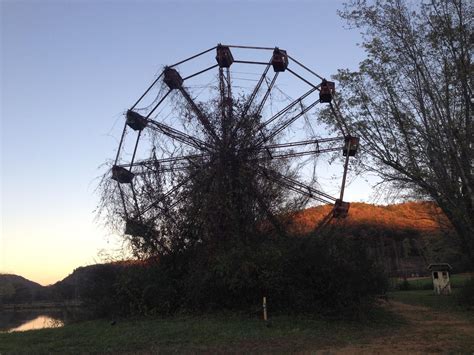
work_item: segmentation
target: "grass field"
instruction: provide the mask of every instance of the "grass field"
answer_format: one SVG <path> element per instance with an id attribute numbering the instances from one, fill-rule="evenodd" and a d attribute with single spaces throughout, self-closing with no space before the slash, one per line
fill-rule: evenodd
<path id="1" fill-rule="evenodd" d="M 281 352 L 289 352 L 338 347 L 367 342 L 376 337 L 382 337 L 400 328 L 404 323 L 401 317 L 379 308 L 366 322 L 342 321 L 331 321 L 306 317 L 275 316 L 271 321 L 271 327 L 266 327 L 263 321 L 256 318 L 218 315 L 201 317 L 178 317 L 167 319 L 144 319 L 119 321 L 113 327 L 107 320 L 98 320 L 69 325 L 62 328 L 37 330 L 20 333 L 8 333 L 0 334 L 0 353 L 21 352 L 35 353 L 52 352 L 69 353 L 82 352 L 134 352 L 138 351 L 193 352 L 197 351 L 214 352 L 246 352 L 250 351 Z"/>
<path id="2" fill-rule="evenodd" d="M 436 311 L 440 311 L 458 315 L 471 321 L 474 323 L 474 310 L 469 310 L 459 305 L 456 296 L 459 289 L 454 289 L 452 294 L 446 296 L 435 295 L 432 290 L 424 290 L 402 291 L 393 292 L 389 293 L 389 298 L 395 301 L 417 306 L 422 306 L 430 308 Z"/>
<path id="3" fill-rule="evenodd" d="M 408 290 L 432 290 L 433 288 L 432 277 L 423 277 L 421 278 L 409 278 L 406 280 L 408 288 Z M 464 284 L 470 277 L 474 277 L 473 275 L 466 273 L 462 274 L 456 274 L 450 275 L 450 282 L 452 288 L 461 288 Z M 395 289 L 399 289 L 404 281 L 403 279 L 392 279 L 392 284 Z"/>
<path id="4" fill-rule="evenodd" d="M 401 353 L 412 352 L 423 353 L 440 352 L 469 353 L 474 351 L 474 310 L 467 311 L 457 304 L 455 288 L 452 296 L 437 296 L 430 290 L 399 291 L 389 293 L 390 302 L 384 304 L 375 311 L 364 322 L 328 320 L 316 317 L 300 317 L 280 315 L 271 318 L 271 327 L 266 327 L 265 323 L 256 317 L 223 314 L 194 317 L 179 316 L 171 318 L 148 318 L 119 320 L 112 326 L 109 320 L 97 320 L 68 325 L 62 328 L 37 330 L 14 333 L 0 333 L 0 354 L 20 352 L 25 353 L 48 353 L 131 352 L 135 353 L 166 352 L 263 352 L 267 353 L 282 352 L 342 351 L 348 353 Z"/>

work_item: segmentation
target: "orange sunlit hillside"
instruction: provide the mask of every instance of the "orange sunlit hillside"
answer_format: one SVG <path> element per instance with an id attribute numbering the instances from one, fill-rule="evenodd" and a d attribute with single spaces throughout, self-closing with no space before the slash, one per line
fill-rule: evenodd
<path id="1" fill-rule="evenodd" d="M 393 229 L 415 230 L 429 232 L 439 231 L 442 226 L 448 225 L 447 220 L 436 205 L 430 202 L 408 202 L 406 203 L 384 206 L 380 206 L 362 203 L 352 203 L 350 209 L 348 217 L 337 222 L 346 225 L 356 225 L 377 226 L 378 228 Z M 332 206 L 327 205 L 310 208 L 296 213 L 292 223 L 292 229 L 299 234 L 306 234 L 315 228 L 318 224 L 331 210 Z"/>

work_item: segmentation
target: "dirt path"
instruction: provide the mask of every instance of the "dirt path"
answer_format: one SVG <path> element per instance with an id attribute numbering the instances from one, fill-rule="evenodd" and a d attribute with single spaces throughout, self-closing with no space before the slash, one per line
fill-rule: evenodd
<path id="1" fill-rule="evenodd" d="M 376 353 L 380 354 L 407 353 L 450 353 L 454 352 L 469 353 L 474 353 L 474 324 L 457 316 L 444 312 L 440 312 L 426 307 L 409 305 L 403 303 L 391 301 L 388 307 L 393 311 L 405 318 L 408 322 L 408 325 L 389 336 L 374 339 L 373 341 L 366 344 L 359 344 L 337 349 L 329 349 L 320 353 L 333 354 L 357 354 Z"/>

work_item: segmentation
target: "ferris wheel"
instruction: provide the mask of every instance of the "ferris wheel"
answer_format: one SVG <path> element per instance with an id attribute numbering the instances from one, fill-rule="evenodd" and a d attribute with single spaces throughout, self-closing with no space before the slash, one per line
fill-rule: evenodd
<path id="1" fill-rule="evenodd" d="M 148 232 L 152 222 L 159 213 L 169 213 L 181 203 L 186 185 L 193 176 L 184 173 L 198 161 L 205 161 L 217 151 L 227 149 L 230 143 L 234 151 L 242 151 L 249 148 L 241 145 L 244 136 L 250 134 L 255 136 L 253 148 L 258 153 L 250 156 L 250 164 L 261 176 L 291 193 L 301 195 L 318 203 L 332 205 L 331 213 L 324 219 L 325 224 L 334 218 L 345 218 L 348 214 L 350 204 L 343 199 L 350 157 L 356 156 L 359 145 L 359 138 L 351 136 L 335 100 L 335 83 L 327 80 L 293 57 L 286 50 L 276 47 L 260 47 L 219 44 L 165 68 L 125 114 L 125 122 L 116 156 L 111 169 L 111 178 L 114 182 L 120 206 L 119 214 L 125 221 L 125 234 L 139 236 Z M 261 160 L 283 160 L 307 170 L 315 169 L 315 157 L 321 157 L 330 152 L 343 156 L 342 177 L 336 196 L 323 191 L 315 181 L 305 181 L 304 176 L 293 176 L 266 169 Z M 317 105 L 327 105 L 341 133 L 334 136 L 325 136 L 327 131 L 314 115 Z M 236 115 L 252 115 L 254 124 L 250 129 L 244 121 L 237 119 Z M 209 105 L 214 102 L 218 109 L 210 110 Z M 304 167 L 308 161 L 313 165 L 309 168 Z"/>

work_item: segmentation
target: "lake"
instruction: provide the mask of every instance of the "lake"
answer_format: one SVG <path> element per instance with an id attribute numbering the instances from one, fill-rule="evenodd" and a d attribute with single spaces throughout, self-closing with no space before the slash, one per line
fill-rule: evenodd
<path id="1" fill-rule="evenodd" d="M 82 319 L 83 312 L 79 307 L 76 309 L 68 309 L 67 311 L 59 309 L 35 309 L 9 310 L 0 310 L 0 332 L 26 331 L 36 329 L 61 327 L 68 323 L 76 322 Z"/>

